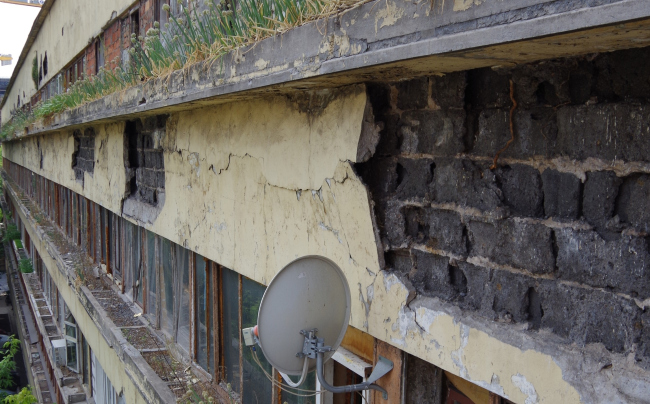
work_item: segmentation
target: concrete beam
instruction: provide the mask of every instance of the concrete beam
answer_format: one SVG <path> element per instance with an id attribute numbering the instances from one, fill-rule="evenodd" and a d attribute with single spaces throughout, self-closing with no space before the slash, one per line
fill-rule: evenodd
<path id="1" fill-rule="evenodd" d="M 532 0 L 475 2 L 464 0 L 415 4 L 388 0 L 378 0 L 323 21 L 317 21 L 260 42 L 256 45 L 232 52 L 218 60 L 201 62 L 162 78 L 155 79 L 36 123 L 19 135 L 33 135 L 94 122 L 99 123 L 133 116 L 196 108 L 200 106 L 274 94 L 340 86 L 367 81 L 397 79 L 435 73 L 444 73 L 488 66 L 505 66 L 552 58 L 646 46 L 650 43 L 650 10 L 645 0 L 580 0 L 536 1 Z"/>

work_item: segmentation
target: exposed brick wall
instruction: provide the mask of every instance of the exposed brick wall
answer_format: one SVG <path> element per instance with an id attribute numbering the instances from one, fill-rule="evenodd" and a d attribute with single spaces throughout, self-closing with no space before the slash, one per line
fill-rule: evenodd
<path id="1" fill-rule="evenodd" d="M 129 49 L 131 46 L 131 20 L 130 15 L 121 20 L 121 26 L 122 40 L 121 38 L 122 44 L 122 50 Z"/>
<path id="2" fill-rule="evenodd" d="M 86 63 L 86 69 L 85 73 L 87 76 L 91 76 L 95 74 L 97 68 L 96 53 L 96 49 L 97 43 L 93 41 L 86 49 L 85 55 Z"/>
<path id="3" fill-rule="evenodd" d="M 121 20 L 116 20 L 104 31 L 104 53 L 105 67 L 112 70 L 119 66 L 121 57 L 122 43 Z"/>
<path id="4" fill-rule="evenodd" d="M 156 20 L 155 11 L 156 11 L 155 2 L 157 0 L 140 0 L 140 35 L 144 37 L 149 29 L 153 28 L 153 24 Z"/>
<path id="5" fill-rule="evenodd" d="M 155 206 L 158 202 L 160 193 L 165 191 L 165 176 L 163 150 L 159 142 L 165 132 L 167 115 L 145 118 L 144 120 L 128 121 L 125 128 L 125 150 L 127 173 L 127 178 L 129 179 L 130 197 Z"/>
<path id="6" fill-rule="evenodd" d="M 94 128 L 88 128 L 82 133 L 81 131 L 77 130 L 73 133 L 75 145 L 75 151 L 73 155 L 73 169 L 75 173 L 75 178 L 80 181 L 84 181 L 84 172 L 90 173 L 94 173 L 94 158 L 95 136 Z"/>
<path id="7" fill-rule="evenodd" d="M 643 74 L 650 62 L 650 47 L 587 57 L 540 62 L 505 70 L 482 69 L 393 83 L 372 83 L 368 90 L 377 121 L 385 123 L 376 153 L 367 163 L 356 164 L 358 171 L 371 190 L 385 253 L 386 267 L 411 282 L 418 294 L 439 298 L 498 322 L 529 323 L 529 333 L 544 327 L 572 344 L 603 343 L 611 352 L 633 352 L 644 367 L 650 368 L 650 316 L 636 303 L 650 298 L 650 132 L 650 78 Z M 495 154 L 510 140 L 510 79 L 514 86 L 514 142 L 502 153 L 496 169 L 490 170 Z"/>

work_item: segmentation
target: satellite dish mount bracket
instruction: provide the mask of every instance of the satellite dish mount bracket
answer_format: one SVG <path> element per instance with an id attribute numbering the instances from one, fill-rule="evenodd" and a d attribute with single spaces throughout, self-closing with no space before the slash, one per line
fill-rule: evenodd
<path id="1" fill-rule="evenodd" d="M 311 330 L 303 330 L 300 332 L 304 337 L 303 351 L 296 354 L 296 357 L 316 359 L 317 363 L 316 369 L 319 382 L 324 389 L 334 393 L 347 393 L 372 389 L 381 392 L 384 399 L 388 399 L 387 391 L 373 382 L 384 376 L 394 368 L 393 362 L 381 356 L 368 379 L 362 383 L 352 385 L 338 386 L 331 386 L 325 379 L 323 374 L 324 354 L 332 350 L 330 346 L 325 346 L 323 338 L 316 338 L 317 329 Z"/>

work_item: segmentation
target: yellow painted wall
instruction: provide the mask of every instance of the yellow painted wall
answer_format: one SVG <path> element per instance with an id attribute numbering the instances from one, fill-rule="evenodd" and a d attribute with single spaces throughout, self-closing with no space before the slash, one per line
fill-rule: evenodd
<path id="1" fill-rule="evenodd" d="M 38 54 L 40 66 L 41 55 L 47 52 L 48 62 L 48 75 L 43 77 L 42 85 L 51 79 L 78 54 L 89 45 L 92 39 L 96 37 L 102 32 L 101 28 L 109 22 L 113 16 L 119 15 L 136 2 L 132 0 L 92 1 L 82 0 L 59 0 L 54 3 L 41 28 L 33 44 L 27 57 L 19 71 L 16 80 L 7 96 L 7 100 L 2 109 L 2 121 L 7 123 L 10 117 L 9 113 L 14 108 L 19 94 L 21 98 L 21 105 L 29 101 L 36 91 L 31 75 L 33 57 Z"/>
<path id="2" fill-rule="evenodd" d="M 163 141 L 166 177 L 164 207 L 153 224 L 144 227 L 263 284 L 267 284 L 276 272 L 297 257 L 313 254 L 326 256 L 338 264 L 346 275 L 352 295 L 351 325 L 442 368 L 519 403 L 537 402 L 541 403 L 580 402 L 579 394 L 562 377 L 562 371 L 552 357 L 533 350 L 524 350 L 503 342 L 460 321 L 459 317 L 429 307 L 418 299 L 409 305 L 408 290 L 398 278 L 381 270 L 367 189 L 353 171 L 366 101 L 365 89 L 360 85 L 337 97 L 320 113 L 306 114 L 285 98 L 280 97 L 220 105 L 171 115 Z M 73 139 L 68 132 L 4 143 L 3 152 L 6 157 L 119 213 L 126 186 L 123 159 L 123 123 L 96 126 L 94 175 L 86 174 L 83 187 L 75 180 L 72 168 Z M 43 154 L 43 170 L 39 168 L 41 150 Z"/>

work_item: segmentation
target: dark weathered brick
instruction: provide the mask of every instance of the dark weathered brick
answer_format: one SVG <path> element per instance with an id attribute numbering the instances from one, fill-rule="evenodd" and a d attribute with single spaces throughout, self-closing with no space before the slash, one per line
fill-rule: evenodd
<path id="1" fill-rule="evenodd" d="M 493 297 L 492 309 L 497 317 L 501 319 L 510 319 L 518 323 L 528 322 L 529 318 L 529 298 L 529 289 L 535 285 L 535 280 L 530 277 L 505 271 L 495 271 L 490 284 L 490 293 Z"/>
<path id="2" fill-rule="evenodd" d="M 558 110 L 558 153 L 573 158 L 582 160 L 591 157 L 601 158 L 605 160 L 644 161 L 650 161 L 650 136 L 646 133 L 647 123 L 650 119 L 650 109 L 649 105 L 615 104 L 600 104 L 583 106 L 566 106 Z"/>
<path id="3" fill-rule="evenodd" d="M 367 92 L 368 98 L 373 108 L 373 111 L 376 117 L 382 117 L 386 114 L 390 112 L 391 108 L 391 92 L 390 88 L 387 84 L 383 83 L 374 82 L 367 84 Z"/>
<path id="4" fill-rule="evenodd" d="M 403 214 L 405 222 L 405 233 L 411 241 L 421 244 L 427 243 L 430 231 L 427 211 L 423 208 L 416 206 L 405 206 L 403 209 Z"/>
<path id="5" fill-rule="evenodd" d="M 93 127 L 89 127 L 84 130 L 84 136 L 90 138 L 92 142 L 92 145 L 90 146 L 94 146 L 94 143 L 95 131 Z"/>
<path id="6" fill-rule="evenodd" d="M 466 105 L 468 109 L 477 109 L 510 107 L 511 103 L 509 92 L 509 76 L 498 73 L 489 68 L 482 68 L 480 69 L 470 70 L 467 74 Z"/>
<path id="7" fill-rule="evenodd" d="M 397 99 L 397 107 L 401 110 L 408 110 L 421 109 L 428 106 L 428 78 L 419 78 L 396 83 L 396 87 L 398 92 Z"/>
<path id="8" fill-rule="evenodd" d="M 449 202 L 472 207 L 487 211 L 496 209 L 502 205 L 502 194 L 496 183 L 495 176 L 487 167 L 483 169 L 472 161 L 446 158 L 435 159 L 436 167 L 434 173 L 434 179 L 431 186 L 433 199 L 438 202 Z"/>
<path id="9" fill-rule="evenodd" d="M 145 167 L 155 169 L 160 169 L 164 168 L 164 162 L 163 164 L 164 159 L 162 151 L 147 151 L 142 153 L 143 157 L 143 162 Z"/>
<path id="10" fill-rule="evenodd" d="M 635 322 L 635 329 L 637 332 L 637 342 L 638 344 L 635 357 L 638 365 L 649 371 L 650 369 L 650 311 L 646 311 L 641 317 L 640 321 Z"/>
<path id="11" fill-rule="evenodd" d="M 136 153 L 135 153 L 137 160 L 137 167 L 151 168 L 153 168 L 148 165 L 146 160 L 145 157 L 145 153 L 144 153 L 140 151 Z"/>
<path id="12" fill-rule="evenodd" d="M 555 259 L 552 238 L 552 230 L 540 224 L 533 224 L 507 219 L 493 224 L 476 221 L 471 221 L 468 226 L 470 242 L 470 255 L 485 257 L 498 264 L 507 265 L 526 270 L 532 273 L 552 273 L 555 268 Z"/>
<path id="13" fill-rule="evenodd" d="M 625 179 L 619 190 L 619 194 L 617 202 L 617 213 L 621 221 L 630 224 L 639 231 L 650 232 L 650 175 L 645 174 L 631 176 Z"/>
<path id="14" fill-rule="evenodd" d="M 419 293 L 429 296 L 438 297 L 445 299 L 453 299 L 457 297 L 459 292 L 452 283 L 451 268 L 447 257 L 440 256 L 414 249 L 413 254 L 415 259 L 416 267 L 411 273 L 409 277 L 413 285 Z"/>
<path id="15" fill-rule="evenodd" d="M 77 157 L 86 160 L 92 160 L 93 155 L 92 157 L 91 149 L 84 147 L 80 147 L 78 152 Z"/>
<path id="16" fill-rule="evenodd" d="M 611 293 L 598 290 L 575 287 L 551 281 L 543 281 L 540 285 L 539 293 L 542 298 L 543 317 L 541 323 L 541 328 L 548 328 L 553 332 L 580 345 L 591 343 L 602 343 L 609 351 L 622 352 L 631 348 L 635 334 L 634 327 L 638 323 L 641 310 L 631 301 Z"/>
<path id="17" fill-rule="evenodd" d="M 550 169 L 546 169 L 542 174 L 544 205 L 544 209 L 546 217 L 554 217 L 570 219 L 578 219 L 580 214 L 581 194 L 581 182 L 579 178 L 569 173 L 563 173 Z"/>
<path id="18" fill-rule="evenodd" d="M 596 287 L 605 288 L 643 298 L 650 297 L 650 255 L 648 242 L 645 238 L 629 236 L 621 236 L 611 241 L 604 240 L 595 231 L 582 231 L 567 228 L 556 230 L 556 235 L 558 251 L 557 264 L 560 278 Z"/>
<path id="19" fill-rule="evenodd" d="M 467 236 L 465 231 L 465 227 L 462 223 L 458 213 L 451 211 L 433 209 L 429 211 L 428 219 L 429 227 L 429 244 L 434 248 L 450 252 L 457 255 L 466 256 L 467 252 Z"/>
<path id="20" fill-rule="evenodd" d="M 396 168 L 397 178 L 396 196 L 401 199 L 429 198 L 429 185 L 432 180 L 435 166 L 433 160 L 424 158 L 420 159 L 403 158 L 399 158 Z"/>
<path id="21" fill-rule="evenodd" d="M 465 91 L 467 83 L 467 72 L 456 72 L 440 76 L 433 76 L 429 78 L 431 89 L 431 98 L 434 104 L 442 109 L 449 108 L 463 108 L 464 106 Z"/>
<path id="22" fill-rule="evenodd" d="M 391 200 L 381 204 L 376 205 L 375 208 L 378 218 L 379 224 L 383 229 L 382 233 L 389 245 L 394 246 L 399 246 L 407 243 L 406 234 L 406 227 L 405 218 L 403 212 L 403 208 L 400 202 Z M 381 207 L 384 209 L 379 209 Z"/>
<path id="23" fill-rule="evenodd" d="M 614 212 L 616 200 L 622 180 L 612 171 L 601 171 L 597 172 L 588 172 L 584 186 L 582 210 L 584 217 L 589 223 L 598 228 L 603 228 L 608 220 L 612 218 Z"/>
<path id="24" fill-rule="evenodd" d="M 142 135 L 142 148 L 145 150 L 149 150 L 153 148 L 154 146 L 153 142 L 153 138 L 151 135 L 145 134 L 146 135 Z"/>
<path id="25" fill-rule="evenodd" d="M 397 186 L 397 181 L 398 177 L 396 167 L 398 161 L 394 158 L 387 158 L 382 157 L 370 159 L 367 163 L 356 164 L 355 167 L 362 178 L 365 184 L 367 184 L 372 194 L 374 200 L 381 202 L 386 200 L 387 197 L 394 192 Z"/>
<path id="26" fill-rule="evenodd" d="M 413 269 L 413 261 L 411 255 L 410 250 L 392 250 L 385 253 L 385 262 L 388 269 L 397 271 L 402 273 L 407 274 Z"/>
<path id="27" fill-rule="evenodd" d="M 546 106 L 553 107 L 570 101 L 568 85 L 570 75 L 570 71 L 574 68 L 575 64 L 574 60 L 560 59 L 532 63 L 519 65 L 512 70 L 512 80 L 514 84 L 514 95 L 519 106 L 523 108 L 529 108 L 537 106 Z"/>
<path id="28" fill-rule="evenodd" d="M 150 116 L 143 119 L 143 129 L 141 129 L 145 132 L 153 132 L 157 127 L 157 117 L 155 116 Z"/>
<path id="29" fill-rule="evenodd" d="M 161 170 L 156 172 L 156 187 L 160 189 L 164 189 L 165 187 L 165 171 L 163 170 Z"/>
<path id="30" fill-rule="evenodd" d="M 597 75 L 595 90 L 599 99 L 611 100 L 634 99 L 647 100 L 650 96 L 650 79 L 645 71 L 650 64 L 650 48 L 646 48 L 625 50 L 609 53 L 604 53 L 598 56 L 594 63 L 596 67 Z"/>
<path id="31" fill-rule="evenodd" d="M 157 203 L 155 190 L 144 186 L 140 186 L 138 189 L 138 194 L 140 199 L 144 202 L 149 204 L 154 205 Z"/>
<path id="32" fill-rule="evenodd" d="M 481 310 L 481 312 L 489 312 L 492 317 L 492 308 L 489 296 L 486 292 L 489 287 L 489 281 L 492 271 L 491 269 L 480 267 L 462 261 L 458 263 L 458 269 L 462 271 L 466 280 L 466 291 L 465 296 L 462 296 L 460 300 L 461 307 L 472 310 Z"/>
<path id="33" fill-rule="evenodd" d="M 139 183 L 143 184 L 147 183 L 146 179 L 145 178 L 146 172 L 145 168 L 139 167 L 135 170 L 136 182 Z"/>
<path id="34" fill-rule="evenodd" d="M 555 152 L 558 134 L 555 109 L 546 107 L 540 107 L 532 110 L 520 109 L 515 111 L 513 122 L 515 134 L 514 140 L 500 156 L 522 158 L 536 156 L 552 156 Z M 506 145 L 511 138 L 509 118 L 510 112 L 506 109 L 488 109 L 480 112 L 478 120 L 478 129 L 471 153 L 480 155 L 493 156 Z"/>
<path id="35" fill-rule="evenodd" d="M 465 128 L 465 112 L 461 110 L 436 110 L 432 111 L 413 111 L 402 114 L 402 126 L 400 129 L 402 137 L 402 151 L 410 153 L 418 153 L 442 155 L 452 155 L 463 152 L 465 148 L 464 142 Z"/>
<path id="36" fill-rule="evenodd" d="M 403 139 L 399 126 L 400 119 L 398 115 L 394 114 L 387 114 L 379 118 L 383 124 L 383 128 L 380 133 L 380 139 L 376 148 L 375 155 L 380 156 L 391 156 L 398 155 L 401 151 Z"/>
<path id="37" fill-rule="evenodd" d="M 80 138 L 80 147 L 89 148 L 94 148 L 94 131 L 90 131 L 92 132 L 92 136 L 87 135 Z M 86 130 L 86 133 L 88 133 L 88 130 Z"/>
<path id="38" fill-rule="evenodd" d="M 524 165 L 515 164 L 510 166 L 501 167 L 496 170 L 497 181 L 503 194 L 503 199 L 506 206 L 510 207 L 515 214 L 519 215 L 535 217 L 542 217 L 544 213 L 543 206 L 544 196 L 542 190 L 542 184 L 540 174 L 535 168 Z"/>

